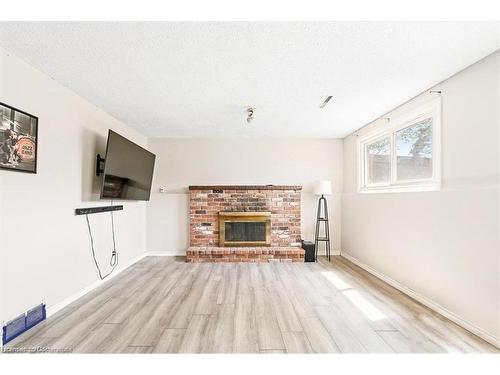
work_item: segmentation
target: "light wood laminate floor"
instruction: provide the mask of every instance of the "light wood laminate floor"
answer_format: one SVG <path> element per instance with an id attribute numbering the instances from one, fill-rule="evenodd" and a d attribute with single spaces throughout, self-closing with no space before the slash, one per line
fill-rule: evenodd
<path id="1" fill-rule="evenodd" d="M 181 258 L 163 257 L 146 257 L 97 289 L 86 295 L 8 345 L 9 348 L 37 348 L 85 353 L 369 353 L 407 353 L 498 352 L 494 347 L 410 298 L 341 257 L 333 257 L 331 264 L 323 259 L 318 263 L 204 264 L 184 263 Z"/>

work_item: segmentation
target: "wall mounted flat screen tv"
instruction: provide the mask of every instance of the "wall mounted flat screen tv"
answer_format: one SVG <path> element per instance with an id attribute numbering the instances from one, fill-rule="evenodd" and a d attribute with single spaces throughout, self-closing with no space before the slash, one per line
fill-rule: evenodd
<path id="1" fill-rule="evenodd" d="M 101 189 L 101 199 L 134 200 L 149 201 L 155 161 L 155 155 L 124 137 L 109 129 L 105 160 L 103 181 Z"/>

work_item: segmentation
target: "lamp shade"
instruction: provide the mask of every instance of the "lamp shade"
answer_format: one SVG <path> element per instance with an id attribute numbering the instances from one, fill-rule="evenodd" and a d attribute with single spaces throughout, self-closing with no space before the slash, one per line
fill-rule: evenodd
<path id="1" fill-rule="evenodd" d="M 332 194 L 332 184 L 330 180 L 322 180 L 316 182 L 314 188 L 314 194 L 319 195 L 328 195 Z"/>

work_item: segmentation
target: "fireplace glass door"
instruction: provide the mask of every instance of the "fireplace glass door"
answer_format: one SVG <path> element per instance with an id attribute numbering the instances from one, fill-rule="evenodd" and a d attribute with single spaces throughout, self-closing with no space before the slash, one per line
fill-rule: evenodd
<path id="1" fill-rule="evenodd" d="M 271 230 L 270 217 L 270 213 L 266 212 L 219 212 L 219 246 L 270 246 L 270 234 Z"/>

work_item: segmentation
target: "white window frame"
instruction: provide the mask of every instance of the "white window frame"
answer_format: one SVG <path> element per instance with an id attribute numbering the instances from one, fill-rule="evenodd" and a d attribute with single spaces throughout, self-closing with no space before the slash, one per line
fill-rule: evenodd
<path id="1" fill-rule="evenodd" d="M 433 191 L 440 190 L 441 186 L 441 98 L 439 97 L 428 102 L 415 109 L 405 112 L 391 119 L 389 123 L 384 123 L 372 129 L 358 138 L 358 193 L 365 193 L 409 192 Z M 430 117 L 432 118 L 432 178 L 397 181 L 397 160 L 395 140 L 397 132 L 415 124 Z M 372 184 L 368 183 L 368 175 L 366 146 L 389 136 L 390 144 L 391 170 L 389 183 L 378 183 Z"/>

